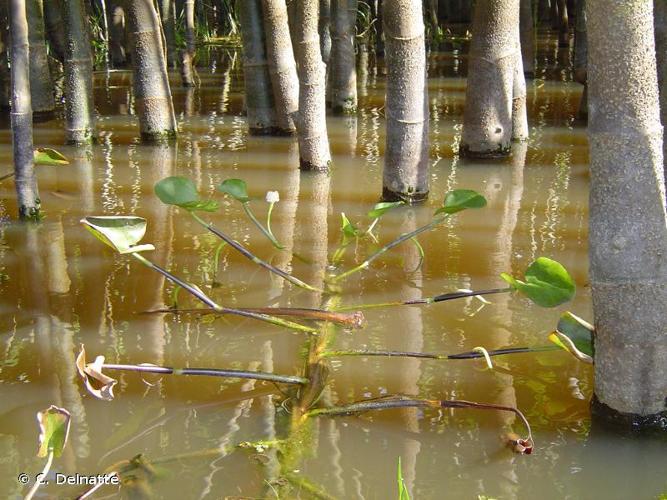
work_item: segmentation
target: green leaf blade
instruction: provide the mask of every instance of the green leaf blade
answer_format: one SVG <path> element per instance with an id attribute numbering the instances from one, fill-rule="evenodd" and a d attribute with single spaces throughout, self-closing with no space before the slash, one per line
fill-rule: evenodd
<path id="1" fill-rule="evenodd" d="M 518 280 L 505 273 L 501 273 L 501 278 L 508 282 L 512 288 L 517 290 L 541 307 L 552 308 L 569 301 L 575 296 L 576 286 L 573 280 L 565 268 L 557 261 L 544 257 L 538 257 L 527 269 L 525 273 L 525 281 Z"/>
<path id="2" fill-rule="evenodd" d="M 220 184 L 217 189 L 223 193 L 228 194 L 241 203 L 247 203 L 250 199 L 247 192 L 247 186 L 246 182 L 241 179 L 227 179 Z"/>
<path id="3" fill-rule="evenodd" d="M 60 457 L 67 442 L 70 425 L 70 413 L 63 408 L 52 405 L 50 407 L 37 413 L 37 418 L 40 430 L 39 441 L 38 457 L 46 457 L 52 451 L 55 457 Z"/>
<path id="4" fill-rule="evenodd" d="M 154 189 L 155 193 L 162 202 L 169 205 L 179 206 L 185 208 L 186 205 L 199 202 L 199 195 L 193 181 L 185 177 L 177 176 L 171 176 L 161 180 L 155 184 Z"/>
<path id="5" fill-rule="evenodd" d="M 150 250 L 154 250 L 153 245 L 149 244 L 138 245 L 139 241 L 144 237 L 147 224 L 146 219 L 134 216 L 88 216 L 80 221 L 88 231 L 92 233 L 95 237 L 119 253 L 122 254 L 138 252 Z"/>
<path id="6" fill-rule="evenodd" d="M 435 215 L 443 213 L 450 215 L 469 208 L 474 209 L 486 207 L 487 201 L 485 197 L 473 190 L 463 189 L 459 189 L 448 192 L 445 196 L 443 206 L 436 210 Z"/>
<path id="7" fill-rule="evenodd" d="M 66 165 L 70 163 L 68 159 L 63 155 L 59 152 L 53 149 L 49 148 L 37 148 L 34 152 L 34 165 L 40 165 L 57 166 Z"/>
<path id="8" fill-rule="evenodd" d="M 374 205 L 373 209 L 367 213 L 367 216 L 374 219 L 382 216 L 389 211 L 397 207 L 405 204 L 405 201 L 398 201 L 394 202 L 381 202 Z"/>

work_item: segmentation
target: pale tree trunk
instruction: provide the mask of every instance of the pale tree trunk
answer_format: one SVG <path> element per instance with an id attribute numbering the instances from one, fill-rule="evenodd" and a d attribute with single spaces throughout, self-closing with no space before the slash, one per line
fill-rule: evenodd
<path id="1" fill-rule="evenodd" d="M 10 43 L 8 30 L 0 30 L 0 109 L 8 109 L 10 105 L 10 91 L 11 81 L 9 63 L 9 47 Z M 9 26 L 9 15 L 7 2 L 0 2 L 0 22 L 2 26 Z"/>
<path id="2" fill-rule="evenodd" d="M 195 29 L 195 0 L 185 0 L 183 7 L 185 30 L 185 36 L 186 48 L 180 50 L 182 84 L 187 87 L 195 87 L 195 75 L 193 62 L 196 50 Z"/>
<path id="3" fill-rule="evenodd" d="M 262 15 L 261 0 L 238 0 L 236 5 L 241 27 L 243 50 L 243 66 L 248 127 L 250 135 L 273 135 L 276 131 L 276 115 L 266 53 Z"/>
<path id="4" fill-rule="evenodd" d="M 519 0 L 478 0 L 474 11 L 473 36 L 470 49 L 466 96 L 460 155 L 473 158 L 488 158 L 508 155 L 512 136 L 512 104 L 514 73 L 518 48 L 517 35 L 519 19 Z"/>
<path id="5" fill-rule="evenodd" d="M 526 94 L 526 83 L 523 66 L 522 53 L 520 46 L 520 37 L 518 31 L 516 33 L 516 42 L 519 46 L 516 51 L 515 58 L 513 85 L 512 114 L 512 140 L 517 141 L 524 141 L 528 139 L 529 135 L 529 131 L 527 117 Z"/>
<path id="6" fill-rule="evenodd" d="M 585 7 L 586 7 L 586 0 L 578 0 L 576 7 L 575 34 L 574 61 L 574 80 L 584 86 L 583 91 L 578 110 L 578 118 L 581 120 L 586 120 L 588 114 L 587 93 L 587 60 L 588 56 Z M 657 32 L 656 30 L 656 46 L 658 41 Z M 664 2 L 656 2 L 658 4 L 664 5 Z M 658 58 L 661 54 L 657 54 Z M 660 68 L 660 63 L 657 68 Z"/>
<path id="7" fill-rule="evenodd" d="M 65 105 L 65 134 L 67 143 L 78 145 L 94 142 L 96 136 L 95 123 L 95 113 L 93 99 L 93 65 L 90 41 L 87 24 L 88 20 L 84 5 L 82 0 L 64 0 L 63 4 L 65 15 L 65 31 L 67 41 L 64 64 L 65 74 L 64 83 Z"/>
<path id="8" fill-rule="evenodd" d="M 387 67 L 386 116 L 387 124 L 385 161 L 383 177 L 383 198 L 387 200 L 401 199 L 411 203 L 421 201 L 428 196 L 428 156 L 429 152 L 428 133 L 428 102 L 426 80 L 426 61 L 423 18 L 421 0 L 385 0 L 383 4 L 385 25 L 384 30 Z"/>
<path id="9" fill-rule="evenodd" d="M 657 67 L 657 72 L 659 88 L 660 104 L 660 113 L 662 126 L 667 127 L 667 2 L 664 0 L 654 0 L 654 16 L 655 36 Z M 663 141 L 663 153 L 664 175 L 667 182 L 667 141 Z"/>
<path id="10" fill-rule="evenodd" d="M 332 46 L 330 68 L 331 102 L 332 111 L 336 114 L 350 114 L 356 112 L 357 105 L 356 63 L 354 46 L 356 17 L 358 0 L 332 0 Z"/>
<path id="11" fill-rule="evenodd" d="M 175 0 L 158 0 L 159 8 L 159 13 L 162 23 L 164 36 L 166 44 L 167 57 L 167 61 L 170 67 L 176 67 L 176 36 L 174 12 L 175 12 L 174 5 Z"/>
<path id="12" fill-rule="evenodd" d="M 307 170 L 327 171 L 331 160 L 327 131 L 326 116 L 326 69 L 321 57 L 318 27 L 319 0 L 300 0 L 297 4 L 296 16 L 298 21 L 297 35 L 299 47 L 296 51 L 299 71 L 299 107 L 297 124 L 300 158 L 300 169 Z"/>
<path id="13" fill-rule="evenodd" d="M 49 67 L 45 36 L 44 14 L 42 0 L 26 0 L 26 13 L 30 28 L 28 33 L 30 50 L 30 84 L 32 109 L 34 113 L 51 113 L 55 110 L 54 86 Z"/>
<path id="14" fill-rule="evenodd" d="M 520 0 L 520 34 L 521 50 L 523 61 L 523 70 L 526 77 L 532 78 L 534 74 L 535 44 L 534 21 L 533 17 L 532 0 Z"/>
<path id="15" fill-rule="evenodd" d="M 50 45 L 51 53 L 59 62 L 64 62 L 66 46 L 65 34 L 63 28 L 62 8 L 60 0 L 48 0 L 43 4 L 44 10 L 44 21 L 47 37 Z"/>
<path id="16" fill-rule="evenodd" d="M 320 40 L 320 48 L 323 62 L 327 65 L 329 64 L 332 44 L 330 28 L 331 6 L 331 0 L 320 0 L 319 30 Z"/>
<path id="17" fill-rule="evenodd" d="M 151 142 L 175 139 L 177 127 L 168 77 L 161 29 L 157 12 L 151 0 L 132 0 L 127 3 L 129 23 L 133 47 L 132 51 L 134 75 L 134 89 L 137 113 L 139 117 L 141 139 Z"/>
<path id="18" fill-rule="evenodd" d="M 285 0 L 263 0 L 262 4 L 265 30 L 267 56 L 275 104 L 277 122 L 279 133 L 286 135 L 294 135 L 296 128 L 293 119 L 293 115 L 298 109 L 299 85 L 294 55 L 289 31 L 287 10 Z"/>
<path id="19" fill-rule="evenodd" d="M 109 11 L 110 20 L 109 27 L 109 48 L 111 64 L 115 67 L 123 66 L 126 62 L 125 39 L 125 14 L 123 6 L 119 1 L 111 3 Z"/>
<path id="20" fill-rule="evenodd" d="M 32 126 L 32 114 L 30 94 L 30 85 L 28 27 L 25 0 L 9 0 L 9 12 L 11 47 L 11 88 L 11 119 L 15 180 L 17 195 L 18 214 L 21 219 L 40 219 L 40 201 L 34 168 Z"/>
<path id="21" fill-rule="evenodd" d="M 651 0 L 588 0 L 586 7 L 588 41 L 589 135 L 591 162 L 589 240 L 590 272 L 596 335 L 595 340 L 595 412 L 605 417 L 639 425 L 662 413 L 667 415 L 667 226 L 660 117 Z"/>

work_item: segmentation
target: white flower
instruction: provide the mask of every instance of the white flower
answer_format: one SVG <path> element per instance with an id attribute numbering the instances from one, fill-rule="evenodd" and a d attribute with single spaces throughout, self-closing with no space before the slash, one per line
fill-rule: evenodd
<path id="1" fill-rule="evenodd" d="M 275 203 L 279 202 L 279 192 L 277 191 L 267 191 L 266 195 L 266 199 L 265 197 L 267 203 Z"/>

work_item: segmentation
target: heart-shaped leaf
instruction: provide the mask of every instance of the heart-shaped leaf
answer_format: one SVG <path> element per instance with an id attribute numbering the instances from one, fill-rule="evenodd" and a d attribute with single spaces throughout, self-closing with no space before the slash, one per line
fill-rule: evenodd
<path id="1" fill-rule="evenodd" d="M 99 399 L 109 401 L 114 400 L 113 387 L 118 381 L 102 373 L 102 366 L 105 360 L 104 356 L 98 356 L 93 363 L 87 363 L 84 345 L 82 343 L 80 352 L 76 359 L 76 367 L 79 374 L 83 381 L 85 386 L 89 393 Z"/>
<path id="2" fill-rule="evenodd" d="M 242 203 L 247 203 L 250 199 L 247 192 L 247 187 L 246 182 L 240 179 L 228 179 L 223 182 L 217 188 L 220 192 L 228 194 L 234 198 Z"/>
<path id="3" fill-rule="evenodd" d="M 367 213 L 367 216 L 371 218 L 378 218 L 380 217 L 390 210 L 396 207 L 403 205 L 406 202 L 402 201 L 398 201 L 394 202 L 381 202 L 374 205 L 373 209 Z"/>
<path id="4" fill-rule="evenodd" d="M 352 224 L 343 212 L 341 212 L 341 229 L 344 236 L 351 238 L 356 236 L 359 234 L 359 230 Z"/>
<path id="5" fill-rule="evenodd" d="M 69 160 L 59 152 L 53 149 L 49 148 L 39 148 L 34 151 L 34 165 L 43 165 L 56 166 L 65 165 L 69 164 Z"/>
<path id="6" fill-rule="evenodd" d="M 89 216 L 80 221 L 84 226 L 88 230 L 101 241 L 109 246 L 121 254 L 132 253 L 156 249 L 150 244 L 136 245 L 145 235 L 147 222 L 144 218 L 133 216 Z"/>
<path id="7" fill-rule="evenodd" d="M 179 176 L 172 176 L 161 180 L 154 186 L 154 190 L 159 199 L 164 203 L 170 205 L 174 205 L 189 211 L 203 211 L 212 212 L 217 210 L 219 206 L 217 202 L 213 200 L 201 200 L 194 183 L 191 179 Z"/>
<path id="8" fill-rule="evenodd" d="M 576 290 L 575 284 L 568 272 L 560 263 L 546 257 L 538 257 L 527 269 L 525 275 L 525 282 L 514 278 L 506 273 L 502 273 L 501 277 L 513 288 L 522 293 L 538 305 L 545 307 L 555 307 L 570 300 L 574 297 Z"/>
<path id="9" fill-rule="evenodd" d="M 549 339 L 554 343 L 572 354 L 578 359 L 587 362 L 592 363 L 594 355 L 594 327 L 589 323 L 570 312 L 567 311 L 561 315 L 556 331 L 549 335 Z"/>
<path id="10" fill-rule="evenodd" d="M 486 199 L 480 194 L 473 190 L 462 189 L 458 189 L 448 192 L 445 196 L 443 206 L 436 210 L 435 215 L 443 213 L 448 214 L 453 214 L 466 209 L 471 208 L 475 209 L 484 207 L 487 203 Z"/>
<path id="11" fill-rule="evenodd" d="M 70 413 L 63 408 L 52 405 L 50 407 L 37 413 L 37 419 L 39 426 L 39 447 L 37 457 L 46 457 L 52 451 L 55 457 L 60 457 L 67 442 L 70 425 Z"/>

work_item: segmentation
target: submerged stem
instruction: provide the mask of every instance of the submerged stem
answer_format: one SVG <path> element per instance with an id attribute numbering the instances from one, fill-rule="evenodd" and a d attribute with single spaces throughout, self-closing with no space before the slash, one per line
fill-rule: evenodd
<path id="1" fill-rule="evenodd" d="M 285 249 L 284 245 L 280 244 L 272 233 L 270 229 L 270 217 L 272 209 L 274 204 L 270 203 L 269 211 L 267 217 L 267 228 L 264 227 L 255 216 L 249 206 L 249 202 L 242 202 L 243 209 L 251 220 L 258 228 L 271 242 L 273 246 L 280 250 Z"/>

